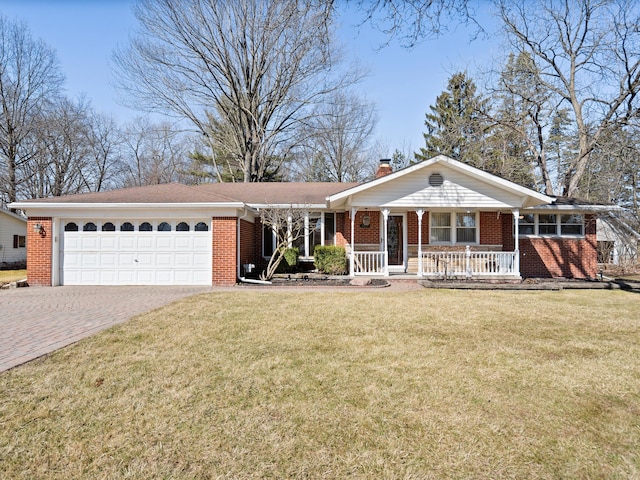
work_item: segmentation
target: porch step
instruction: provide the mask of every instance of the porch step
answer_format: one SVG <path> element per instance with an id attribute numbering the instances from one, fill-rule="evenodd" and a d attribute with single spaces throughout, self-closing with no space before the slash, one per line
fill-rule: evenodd
<path id="1" fill-rule="evenodd" d="M 407 268 L 407 273 L 410 274 L 417 274 L 419 265 L 418 258 L 416 257 L 411 257 L 408 259 Z"/>

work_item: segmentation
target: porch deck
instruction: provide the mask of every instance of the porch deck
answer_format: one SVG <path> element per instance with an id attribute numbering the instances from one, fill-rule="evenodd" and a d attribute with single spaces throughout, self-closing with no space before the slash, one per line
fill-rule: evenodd
<path id="1" fill-rule="evenodd" d="M 379 276 L 399 278 L 398 273 L 412 279 L 419 277 L 439 279 L 451 279 L 455 278 L 474 279 L 520 279 L 519 262 L 518 252 L 486 251 L 473 251 L 467 246 L 464 251 L 419 252 L 418 256 L 409 258 L 405 265 L 395 266 L 389 265 L 388 255 L 386 251 L 368 251 L 364 252 L 354 251 L 350 256 L 350 272 L 352 276 Z"/>

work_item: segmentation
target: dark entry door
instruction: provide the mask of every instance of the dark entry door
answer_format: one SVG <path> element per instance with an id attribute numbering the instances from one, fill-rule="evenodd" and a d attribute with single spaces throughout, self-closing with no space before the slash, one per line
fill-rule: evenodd
<path id="1" fill-rule="evenodd" d="M 403 251 L 403 216 L 395 215 L 389 215 L 387 223 L 387 249 L 389 261 L 389 265 L 403 265 L 404 256 Z"/>

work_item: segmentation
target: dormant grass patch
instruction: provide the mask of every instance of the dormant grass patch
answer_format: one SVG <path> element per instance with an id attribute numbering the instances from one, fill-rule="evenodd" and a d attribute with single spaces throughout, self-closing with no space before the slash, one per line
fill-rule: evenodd
<path id="1" fill-rule="evenodd" d="M 0 270 L 0 284 L 10 283 L 16 281 L 22 280 L 27 278 L 27 271 L 24 269 L 20 270 Z"/>
<path id="2" fill-rule="evenodd" d="M 640 295 L 617 291 L 511 292 L 440 291 L 396 292 L 376 289 L 355 291 L 256 291 L 220 292 L 193 297 L 152 312 L 30 364 L 0 374 L 0 478 L 357 478 L 632 478 L 640 476 Z"/>

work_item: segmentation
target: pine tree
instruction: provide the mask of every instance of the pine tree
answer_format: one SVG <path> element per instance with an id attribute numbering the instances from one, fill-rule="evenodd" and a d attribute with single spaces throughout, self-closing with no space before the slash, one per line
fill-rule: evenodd
<path id="1" fill-rule="evenodd" d="M 425 146 L 415 153 L 415 160 L 420 161 L 425 160 L 440 154 L 446 155 L 454 159 L 479 167 L 483 164 L 483 150 L 485 134 L 488 126 L 481 112 L 486 106 L 487 100 L 476 94 L 476 86 L 472 79 L 464 72 L 457 72 L 449 79 L 447 87 L 436 99 L 436 104 L 429 107 L 431 112 L 426 114 L 425 125 L 428 131 L 424 134 Z"/>

